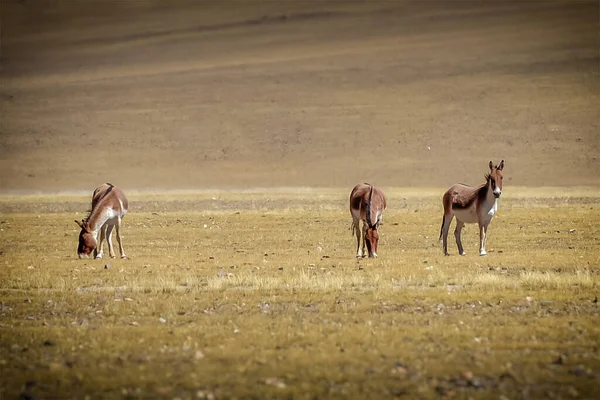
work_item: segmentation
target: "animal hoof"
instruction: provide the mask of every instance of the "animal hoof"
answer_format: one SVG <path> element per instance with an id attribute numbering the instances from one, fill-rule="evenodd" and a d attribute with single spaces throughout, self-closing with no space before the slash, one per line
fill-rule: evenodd
<path id="1" fill-rule="evenodd" d="M 98 255 L 94 258 L 97 259 L 101 259 L 104 257 L 102 255 Z"/>
<path id="2" fill-rule="evenodd" d="M 480 252 L 480 256 L 487 256 L 487 252 Z"/>
<path id="3" fill-rule="evenodd" d="M 466 252 L 464 252 L 460 253 L 461 256 L 465 256 L 466 254 Z"/>
<path id="4" fill-rule="evenodd" d="M 125 260 L 123 259 L 127 259 L 127 256 L 126 255 L 122 255 L 121 258 L 121 259 Z"/>

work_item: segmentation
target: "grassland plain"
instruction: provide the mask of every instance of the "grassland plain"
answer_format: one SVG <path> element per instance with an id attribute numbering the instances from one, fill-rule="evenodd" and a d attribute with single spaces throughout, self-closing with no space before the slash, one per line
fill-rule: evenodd
<path id="1" fill-rule="evenodd" d="M 594 168 L 600 148 L 598 121 L 599 5 L 597 1 L 368 1 L 82 1 L 0 0 L 2 72 L 0 150 L 0 397 L 69 398 L 439 398 L 596 398 L 600 370 L 598 313 L 600 176 Z M 362 178 L 383 186 L 446 187 L 457 179 L 477 183 L 491 159 L 506 158 L 508 190 L 490 230 L 489 257 L 477 257 L 476 228 L 465 231 L 466 256 L 443 257 L 437 240 L 441 218 L 439 189 L 386 189 L 391 203 L 383 224 L 380 258 L 355 260 L 346 192 L 326 187 L 350 187 Z M 89 202 L 89 184 L 108 180 L 123 187 L 133 203 L 123 229 L 128 260 L 80 260 L 75 257 L 77 229 L 73 219 L 82 217 Z M 317 189 L 134 193 L 129 188 L 243 188 L 311 185 Z M 86 190 L 85 194 L 21 196 L 17 193 Z M 528 189 L 516 186 L 569 186 L 596 186 L 592 189 Z"/>
<path id="2" fill-rule="evenodd" d="M 129 259 L 78 260 L 75 253 L 78 228 L 72 220 L 82 216 L 89 203 L 88 196 L 4 196 L 0 198 L 0 338 L 1 398 L 12 399 L 23 393 L 38 398 L 311 398 L 471 398 L 475 399 L 598 398 L 600 394 L 600 306 L 596 300 L 600 291 L 600 196 L 596 189 L 517 189 L 501 200 L 501 211 L 490 227 L 489 257 L 477 257 L 477 230 L 468 225 L 463 235 L 467 256 L 443 257 L 438 239 L 441 217 L 440 190 L 388 190 L 390 202 L 382 228 L 380 259 L 356 259 L 345 190 L 216 191 L 169 194 L 131 194 L 131 211 L 124 221 L 124 243 Z"/>

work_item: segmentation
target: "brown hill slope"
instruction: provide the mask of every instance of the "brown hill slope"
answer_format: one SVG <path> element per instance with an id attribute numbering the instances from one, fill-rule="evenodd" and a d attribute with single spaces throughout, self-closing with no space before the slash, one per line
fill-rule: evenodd
<path id="1" fill-rule="evenodd" d="M 298 186 L 350 186 L 365 179 L 383 186 L 441 187 L 458 181 L 479 184 L 490 160 L 506 159 L 507 184 L 535 186 L 566 185 L 600 185 L 596 167 L 600 147 L 598 1 L 564 2 L 330 2 L 123 2 L 2 0 L 2 65 L 0 159 L 0 191 L 89 189 L 107 180 L 127 188 L 178 188 Z"/>

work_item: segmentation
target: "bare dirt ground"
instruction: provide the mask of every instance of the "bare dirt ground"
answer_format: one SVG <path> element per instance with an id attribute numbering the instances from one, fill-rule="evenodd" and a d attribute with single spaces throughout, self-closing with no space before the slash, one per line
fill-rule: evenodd
<path id="1" fill-rule="evenodd" d="M 599 6 L 597 1 L 392 2 L 234 1 L 210 2 L 167 1 L 163 2 L 129 1 L 125 2 L 2 0 L 0 192 L 90 190 L 107 180 L 126 189 L 233 188 L 285 186 L 348 187 L 363 179 L 385 186 L 445 187 L 458 180 L 478 184 L 490 160 L 505 159 L 508 186 L 599 186 L 600 178 L 595 168 L 599 151 Z"/>

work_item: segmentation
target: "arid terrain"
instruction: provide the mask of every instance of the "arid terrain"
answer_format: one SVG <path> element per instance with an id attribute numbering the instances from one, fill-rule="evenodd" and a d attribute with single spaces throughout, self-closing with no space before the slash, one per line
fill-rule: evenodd
<path id="1" fill-rule="evenodd" d="M 0 0 L 1 65 L 0 174 L 0 399 L 470 399 L 600 399 L 600 238 L 599 1 L 134 1 Z M 462 235 L 467 256 L 459 256 L 451 233 L 449 257 L 444 257 L 438 239 L 442 214 L 441 195 L 454 182 L 481 184 L 490 160 L 506 162 L 499 212 L 490 225 L 487 257 L 478 257 L 478 228 L 469 224 Z M 76 254 L 78 227 L 73 220 L 86 217 L 93 188 L 106 181 L 119 185 L 129 197 L 130 207 L 122 228 L 127 259 L 80 260 Z M 351 186 L 365 180 L 383 188 L 388 198 L 377 259 L 357 259 L 347 202 Z"/>
<path id="2" fill-rule="evenodd" d="M 438 239 L 440 219 L 439 196 L 432 192 L 389 191 L 390 204 L 382 225 L 378 259 L 357 259 L 344 192 L 316 190 L 243 193 L 215 192 L 193 195 L 132 195 L 136 210 L 124 218 L 124 247 L 130 259 L 79 260 L 75 254 L 78 228 L 73 221 L 84 213 L 64 212 L 61 208 L 85 210 L 88 198 L 73 196 L 15 196 L 0 198 L 0 373 L 0 398 L 13 399 L 21 395 L 35 398 L 228 399 L 378 399 L 387 398 L 424 399 L 597 399 L 600 394 L 600 267 L 600 197 L 588 191 L 530 191 L 525 195 L 502 198 L 501 212 L 490 226 L 487 257 L 478 257 L 477 228 L 466 226 L 463 241 L 468 255 L 460 257 L 451 239 L 450 257 L 444 257 Z"/>
<path id="3" fill-rule="evenodd" d="M 600 148 L 599 103 L 599 5 L 597 1 L 388 1 L 384 2 L 248 1 L 68 1 L 2 0 L 0 186 L 2 192 L 90 190 L 107 180 L 126 189 L 241 188 L 293 186 L 346 188 L 364 180 L 388 187 L 445 187 L 458 180 L 473 184 L 479 183 L 489 160 L 506 159 L 507 184 L 515 186 L 600 186 L 600 178 L 595 167 Z"/>

